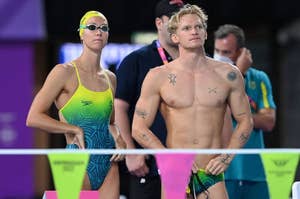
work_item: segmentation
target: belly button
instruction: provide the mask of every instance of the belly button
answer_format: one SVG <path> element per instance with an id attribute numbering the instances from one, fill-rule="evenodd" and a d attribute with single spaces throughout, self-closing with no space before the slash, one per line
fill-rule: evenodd
<path id="1" fill-rule="evenodd" d="M 193 144 L 199 144 L 199 140 L 198 139 L 194 139 L 193 142 Z"/>

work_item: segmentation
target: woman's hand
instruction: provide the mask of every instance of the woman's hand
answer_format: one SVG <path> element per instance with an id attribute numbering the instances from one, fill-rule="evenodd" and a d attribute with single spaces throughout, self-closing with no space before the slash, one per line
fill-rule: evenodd
<path id="1" fill-rule="evenodd" d="M 84 134 L 83 130 L 79 127 L 75 126 L 77 127 L 73 130 L 69 132 L 69 136 L 70 135 L 72 139 L 72 143 L 70 144 L 75 144 L 81 149 L 85 149 Z"/>
<path id="2" fill-rule="evenodd" d="M 119 134 L 115 140 L 115 143 L 116 149 L 126 149 L 126 144 L 121 135 Z M 114 161 L 115 162 L 124 160 L 125 156 L 125 154 L 115 154 L 111 157 L 110 161 Z"/>

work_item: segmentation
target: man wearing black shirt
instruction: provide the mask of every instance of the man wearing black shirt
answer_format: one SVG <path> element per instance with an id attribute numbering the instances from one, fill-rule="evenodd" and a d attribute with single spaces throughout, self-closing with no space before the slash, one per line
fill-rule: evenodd
<path id="1" fill-rule="evenodd" d="M 127 147 L 133 149 L 142 147 L 133 141 L 131 134 L 131 127 L 135 106 L 140 94 L 142 84 L 145 76 L 151 68 L 162 65 L 171 61 L 178 56 L 178 47 L 171 41 L 170 36 L 167 30 L 168 25 L 168 21 L 172 14 L 177 11 L 183 6 L 183 2 L 180 0 L 162 0 L 157 3 L 155 10 L 155 24 L 157 29 L 158 39 L 152 42 L 152 44 L 148 45 L 129 54 L 121 63 L 116 73 L 117 77 L 117 86 L 115 104 L 116 123 L 119 125 L 123 138 L 127 144 Z M 137 155 L 126 155 L 126 165 L 131 175 L 126 175 L 126 171 L 124 171 L 124 166 L 120 168 L 121 177 L 121 181 L 128 176 L 129 180 L 121 186 L 121 193 L 125 186 L 129 187 L 128 195 L 129 199 L 161 199 L 161 186 L 160 179 L 154 157 L 153 156 Z M 153 132 L 157 133 L 156 135 L 164 144 L 166 137 L 166 129 L 163 118 L 158 112 L 151 128 Z"/>

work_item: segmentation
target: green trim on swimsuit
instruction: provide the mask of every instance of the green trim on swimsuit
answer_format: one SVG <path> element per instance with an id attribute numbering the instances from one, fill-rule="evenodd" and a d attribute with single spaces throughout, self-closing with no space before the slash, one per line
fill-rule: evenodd
<path id="1" fill-rule="evenodd" d="M 218 174 L 220 175 L 215 175 L 207 174 L 204 169 L 200 169 L 197 173 L 192 173 L 191 177 L 190 178 L 189 184 L 186 191 L 187 194 L 193 194 L 193 188 L 195 188 L 195 192 L 197 196 L 198 195 L 207 190 L 208 188 L 221 181 L 224 181 L 224 173 Z M 198 175 L 198 179 L 197 177 Z M 200 183 L 199 181 L 200 179 Z"/>

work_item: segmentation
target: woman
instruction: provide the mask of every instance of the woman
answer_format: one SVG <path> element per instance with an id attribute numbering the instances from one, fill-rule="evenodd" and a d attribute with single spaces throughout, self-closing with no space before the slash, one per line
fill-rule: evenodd
<path id="1" fill-rule="evenodd" d="M 88 11 L 81 19 L 79 29 L 78 29 L 83 48 L 82 54 L 76 59 L 68 63 L 56 65 L 49 74 L 43 86 L 36 96 L 31 106 L 27 119 L 27 126 L 38 128 L 55 133 L 64 133 L 66 138 L 67 148 L 93 149 L 106 148 L 104 149 L 121 148 L 127 148 L 120 134 L 117 127 L 114 123 L 114 109 L 113 104 L 116 81 L 115 75 L 107 70 L 101 68 L 100 63 L 101 51 L 106 44 L 108 39 L 108 23 L 106 17 L 98 11 Z M 124 159 L 123 155 L 91 155 L 83 185 L 83 189 L 99 190 L 100 194 L 100 198 L 115 199 L 119 198 L 119 186 L 118 167 L 116 162 Z M 53 102 L 54 102 L 59 111 L 59 121 L 50 117 L 47 113 Z"/>

